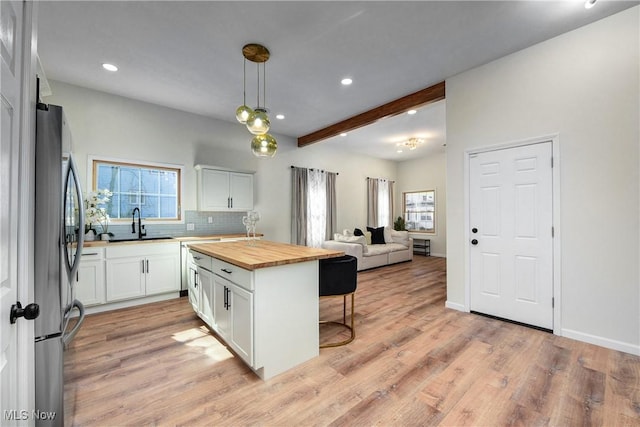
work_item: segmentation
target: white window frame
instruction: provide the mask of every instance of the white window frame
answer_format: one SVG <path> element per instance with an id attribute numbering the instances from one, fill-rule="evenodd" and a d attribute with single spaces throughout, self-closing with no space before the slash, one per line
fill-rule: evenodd
<path id="1" fill-rule="evenodd" d="M 94 165 L 96 161 L 99 162 L 120 163 L 151 168 L 166 169 L 175 169 L 179 171 L 178 200 L 178 206 L 177 210 L 179 218 L 170 220 L 166 219 L 144 218 L 146 222 L 156 224 L 184 224 L 184 205 L 183 201 L 184 193 L 184 165 L 136 160 L 94 155 L 89 155 L 87 165 L 87 191 L 95 191 L 95 176 Z M 111 223 L 115 225 L 130 223 L 130 218 L 112 218 Z"/>

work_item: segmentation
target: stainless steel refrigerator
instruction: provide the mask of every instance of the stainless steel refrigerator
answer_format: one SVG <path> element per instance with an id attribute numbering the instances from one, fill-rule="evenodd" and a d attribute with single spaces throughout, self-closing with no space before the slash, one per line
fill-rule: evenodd
<path id="1" fill-rule="evenodd" d="M 35 203 L 34 267 L 35 271 L 34 295 L 41 312 L 35 320 L 35 410 L 46 415 L 36 418 L 36 425 L 64 426 L 63 406 L 64 402 L 64 348 L 73 338 L 84 319 L 84 309 L 81 303 L 75 299 L 74 284 L 82 249 L 84 233 L 84 210 L 81 186 L 71 151 L 71 139 L 62 107 L 38 103 L 36 120 Z"/>

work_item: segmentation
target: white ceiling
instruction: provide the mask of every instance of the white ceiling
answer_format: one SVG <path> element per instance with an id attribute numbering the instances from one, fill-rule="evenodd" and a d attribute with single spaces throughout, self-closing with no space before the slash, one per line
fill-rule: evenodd
<path id="1" fill-rule="evenodd" d="M 267 64 L 267 104 L 272 122 L 272 133 L 299 137 L 380 105 L 427 87 L 459 73 L 635 5 L 638 1 L 599 1 L 593 9 L 585 10 L 583 0 L 559 1 L 374 1 L 362 2 L 302 1 L 298 2 L 248 1 L 47 1 L 38 3 L 38 53 L 48 78 L 233 122 L 236 107 L 242 103 L 242 48 L 246 43 L 257 42 L 269 47 L 271 57 Z M 323 143 L 336 144 L 377 157 L 400 160 L 422 155 L 441 148 L 445 140 L 444 101 L 424 108 L 414 116 L 396 116 Z M 396 153 L 395 140 L 416 135 L 425 136 L 429 141 L 415 150 Z M 247 63 L 247 104 L 253 105 L 255 97 L 255 65 Z M 104 62 L 115 63 L 121 70 L 110 74 L 99 66 Z M 350 87 L 341 86 L 340 80 L 348 75 L 354 82 Z M 283 121 L 274 118 L 279 112 L 287 116 Z"/>

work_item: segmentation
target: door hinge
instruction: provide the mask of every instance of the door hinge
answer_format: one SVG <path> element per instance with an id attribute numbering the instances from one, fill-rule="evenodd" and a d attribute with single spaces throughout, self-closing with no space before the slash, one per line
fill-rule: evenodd
<path id="1" fill-rule="evenodd" d="M 551 228 L 551 234 L 552 238 L 554 238 L 555 232 L 553 225 Z"/>
<path id="2" fill-rule="evenodd" d="M 556 307 L 555 306 L 555 299 L 556 298 L 552 297 L 552 308 Z"/>
<path id="3" fill-rule="evenodd" d="M 555 158 L 551 157 L 551 168 L 555 167 L 554 166 L 554 159 Z"/>

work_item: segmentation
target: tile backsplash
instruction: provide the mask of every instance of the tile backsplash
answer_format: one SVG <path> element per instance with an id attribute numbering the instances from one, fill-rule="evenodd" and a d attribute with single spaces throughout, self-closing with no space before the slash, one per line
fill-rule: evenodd
<path id="1" fill-rule="evenodd" d="M 180 237 L 183 236 L 203 236 L 219 234 L 225 234 L 246 233 L 246 229 L 242 223 L 242 217 L 246 215 L 246 212 L 217 212 L 185 211 L 185 219 L 184 223 L 178 224 L 156 224 L 143 220 L 143 224 L 147 232 L 147 237 L 164 236 Z M 117 239 L 127 238 L 132 236 L 132 231 L 131 222 L 124 224 L 111 224 L 108 229 L 114 236 Z M 187 230 L 188 224 L 193 224 L 194 230 Z M 137 217 L 136 219 L 136 233 L 137 231 Z M 211 223 L 208 222 L 211 217 Z"/>

